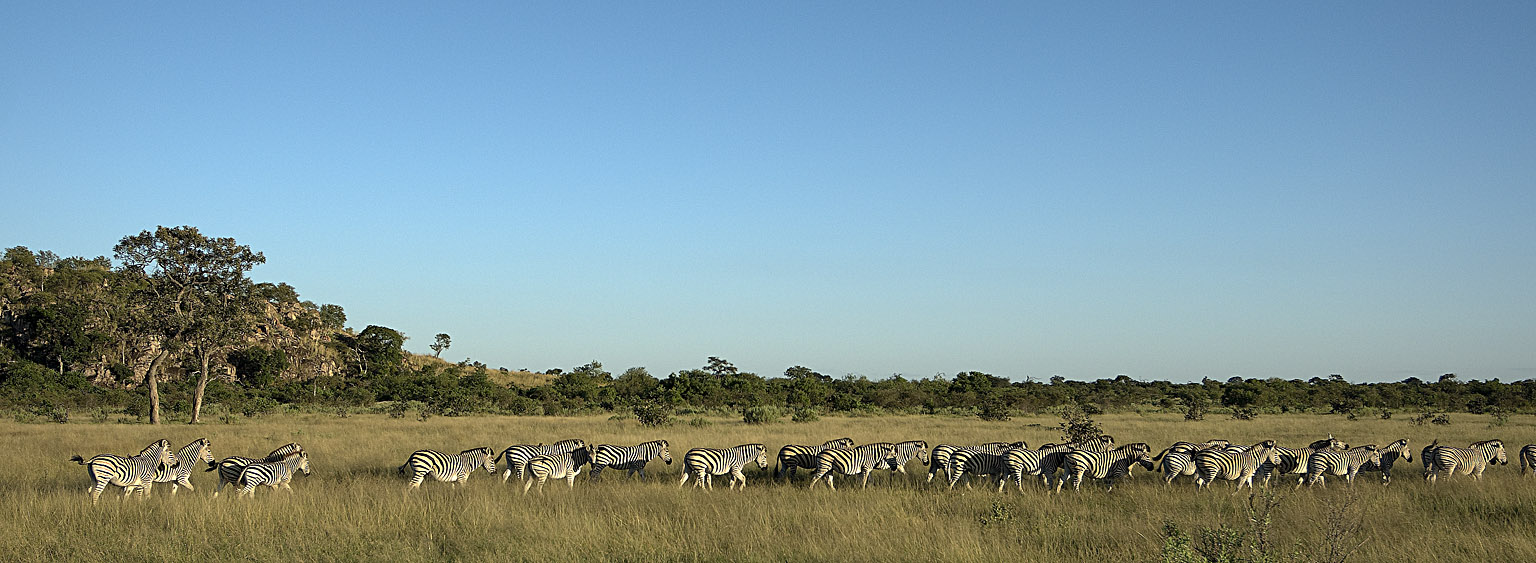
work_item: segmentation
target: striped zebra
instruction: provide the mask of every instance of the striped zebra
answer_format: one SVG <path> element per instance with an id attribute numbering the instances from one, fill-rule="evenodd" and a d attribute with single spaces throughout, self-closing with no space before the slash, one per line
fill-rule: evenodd
<path id="1" fill-rule="evenodd" d="M 1199 451 L 1218 448 L 1224 448 L 1231 444 L 1225 440 L 1213 440 L 1203 443 L 1177 442 L 1150 459 L 1155 465 L 1155 470 L 1162 471 L 1165 487 L 1171 485 L 1176 478 L 1182 476 L 1192 476 L 1196 474 L 1196 468 L 1193 461 L 1194 454 Z"/>
<path id="2" fill-rule="evenodd" d="M 1074 448 L 1067 444 L 1046 444 L 1037 449 L 1030 449 L 1026 447 L 1011 448 L 1003 452 L 1003 461 L 1005 468 L 1005 477 L 1012 478 L 1020 492 L 1023 492 L 1022 480 L 1024 475 L 1039 476 L 1045 487 L 1050 487 L 1050 481 L 1064 461 L 1066 453 Z M 1000 491 L 1005 482 L 999 482 Z"/>
<path id="3" fill-rule="evenodd" d="M 1475 479 L 1480 479 L 1485 469 L 1492 463 L 1507 464 L 1507 458 L 1504 446 L 1500 440 L 1488 440 L 1472 443 L 1469 448 L 1460 448 L 1442 445 L 1433 449 L 1431 454 L 1434 458 L 1429 461 L 1432 465 L 1430 472 L 1426 474 L 1426 479 L 1434 483 L 1440 475 L 1470 474 Z"/>
<path id="4" fill-rule="evenodd" d="M 500 463 L 504 459 L 506 464 L 502 479 L 504 484 L 515 473 L 520 480 L 526 479 L 525 464 L 534 457 L 547 454 L 568 453 L 577 449 L 586 447 L 586 443 L 580 439 L 566 439 L 550 445 L 538 444 L 527 444 L 510 446 L 497 455 L 492 463 Z"/>
<path id="5" fill-rule="evenodd" d="M 1327 438 L 1315 441 L 1304 448 L 1291 448 L 1280 446 L 1275 447 L 1278 462 L 1262 464 L 1256 474 L 1256 478 L 1267 484 L 1274 475 L 1298 475 L 1297 486 L 1305 481 L 1308 470 L 1308 461 L 1317 451 L 1328 450 L 1343 451 L 1349 449 L 1349 445 L 1336 439 L 1330 434 Z"/>
<path id="6" fill-rule="evenodd" d="M 1196 483 L 1198 488 L 1205 488 L 1218 478 L 1238 481 L 1237 487 L 1238 491 L 1245 485 L 1253 488 L 1253 478 L 1260 465 L 1265 462 L 1278 463 L 1274 440 L 1267 440 L 1248 447 L 1240 453 L 1231 453 L 1232 447 L 1200 451 L 1195 454 L 1194 459 L 1196 466 Z"/>
<path id="7" fill-rule="evenodd" d="M 828 441 L 818 446 L 791 444 L 783 446 L 778 452 L 774 474 L 775 478 L 792 478 L 796 468 L 804 468 L 814 472 L 816 468 L 816 456 L 822 451 L 829 449 L 845 449 L 852 448 L 856 442 L 851 438 L 845 437 Z"/>
<path id="8" fill-rule="evenodd" d="M 529 474 L 526 480 L 523 492 L 526 496 L 536 480 L 543 495 L 545 482 L 549 479 L 566 479 L 570 488 L 574 488 L 574 481 L 581 471 L 583 465 L 590 464 L 593 460 L 588 448 L 582 447 L 567 453 L 547 454 L 537 456 L 527 462 L 526 466 Z"/>
<path id="9" fill-rule="evenodd" d="M 140 493 L 141 500 L 148 495 L 153 484 L 155 475 L 165 471 L 176 463 L 176 459 L 170 449 L 169 440 L 161 439 L 151 444 L 134 457 L 126 457 L 113 454 L 99 454 L 87 460 L 78 455 L 73 456 L 70 460 L 86 466 L 94 484 L 88 491 L 93 505 L 97 503 L 106 486 L 110 484 L 122 487 L 122 498 L 126 498 L 136 490 Z"/>
<path id="10" fill-rule="evenodd" d="M 291 443 L 278 447 L 262 458 L 252 458 L 240 456 L 233 456 L 225 458 L 215 466 L 211 466 L 204 471 L 218 471 L 219 480 L 213 496 L 217 497 L 225 484 L 238 484 L 240 474 L 244 467 L 254 462 L 274 462 L 282 460 L 287 454 L 304 451 L 301 445 L 297 443 Z"/>
<path id="11" fill-rule="evenodd" d="M 599 445 L 593 450 L 590 479 L 595 480 L 605 468 L 629 471 L 628 476 L 632 477 L 638 472 L 643 481 L 645 477 L 645 466 L 651 459 L 660 458 L 669 466 L 673 461 L 667 440 L 655 440 L 631 446 Z"/>
<path id="12" fill-rule="evenodd" d="M 950 457 L 950 466 L 948 470 L 948 487 L 951 491 L 964 475 L 972 475 L 977 477 L 992 476 L 996 479 L 999 491 L 1005 482 L 1007 473 L 1004 461 L 1004 452 L 1014 449 L 1025 449 L 1021 448 L 1009 448 L 1001 451 L 991 448 L 968 447 L 956 451 Z M 967 489 L 971 488 L 971 483 L 967 481 Z"/>
<path id="13" fill-rule="evenodd" d="M 1018 447 L 1028 447 L 1024 441 L 1010 443 L 1000 442 L 989 442 L 972 446 L 962 446 L 943 444 L 934 447 L 930 454 L 928 461 L 929 469 L 927 481 L 932 482 L 934 475 L 940 471 L 944 472 L 945 483 L 952 479 L 950 469 L 952 455 L 958 450 L 966 448 L 974 448 L 995 453 L 1001 453 L 1009 448 Z"/>
<path id="14" fill-rule="evenodd" d="M 1143 443 L 1133 443 L 1105 452 L 1095 452 L 1087 450 L 1075 449 L 1066 453 L 1062 465 L 1064 476 L 1057 480 L 1056 492 L 1060 493 L 1063 484 L 1070 478 L 1074 486 L 1074 490 L 1080 490 L 1080 485 L 1085 476 L 1105 480 L 1109 491 L 1113 489 L 1115 481 L 1128 475 L 1135 464 L 1139 464 L 1149 471 L 1153 470 L 1154 466 L 1150 459 L 1150 447 Z"/>
<path id="15" fill-rule="evenodd" d="M 905 465 L 913 459 L 917 459 L 924 464 L 928 464 L 930 457 L 927 442 L 922 440 L 913 440 L 892 444 L 896 451 L 896 458 L 887 466 L 891 471 L 906 474 Z"/>
<path id="16" fill-rule="evenodd" d="M 407 475 L 409 470 L 410 479 L 407 492 L 418 488 L 429 473 L 439 482 L 452 482 L 454 487 L 466 482 L 471 473 L 476 469 L 482 468 L 489 474 L 495 474 L 495 462 L 492 458 L 492 448 L 482 447 L 466 450 L 456 455 L 450 455 L 432 450 L 420 450 L 413 453 L 405 464 L 399 467 L 398 472 L 402 475 Z"/>
<path id="17" fill-rule="evenodd" d="M 1433 468 L 1434 450 L 1439 449 L 1438 438 L 1424 447 L 1421 451 L 1421 461 L 1423 468 L 1423 475 L 1426 480 Z"/>
<path id="18" fill-rule="evenodd" d="M 194 462 L 204 462 L 210 469 L 216 467 L 215 459 L 213 455 L 207 438 L 199 438 L 180 449 L 174 455 L 176 460 L 173 466 L 157 473 L 154 478 L 154 483 L 171 483 L 173 496 L 182 485 L 190 490 L 195 490 L 189 479 L 195 467 Z"/>
<path id="19" fill-rule="evenodd" d="M 249 464 L 242 469 L 239 479 L 241 487 L 237 497 L 249 495 L 254 499 L 256 487 L 263 485 L 274 488 L 281 486 L 284 490 L 292 491 L 290 483 L 295 472 L 301 472 L 306 476 L 310 474 L 310 467 L 307 452 L 297 451 L 285 455 L 281 460 L 273 462 L 261 461 Z"/>
<path id="20" fill-rule="evenodd" d="M 1371 463 L 1380 465 L 1383 453 L 1374 444 L 1353 448 L 1342 452 L 1330 449 L 1317 450 L 1309 459 L 1306 482 L 1310 485 L 1325 485 L 1325 475 L 1343 476 L 1350 483 L 1366 464 Z"/>
<path id="21" fill-rule="evenodd" d="M 1381 449 L 1381 460 L 1377 463 L 1367 463 L 1361 467 L 1360 472 L 1380 472 L 1382 483 L 1387 484 L 1390 480 L 1392 468 L 1398 459 L 1411 463 L 1413 461 L 1408 439 L 1404 438 L 1396 441 Z"/>
<path id="22" fill-rule="evenodd" d="M 830 489 L 835 490 L 834 478 L 837 474 L 862 476 L 862 484 L 866 488 L 870 473 L 877 468 L 888 467 L 896 461 L 896 447 L 889 443 L 872 443 L 849 449 L 826 449 L 817 455 L 816 472 L 807 488 L 813 488 L 824 477 Z"/>
<path id="23" fill-rule="evenodd" d="M 1536 469 L 1536 444 L 1524 445 L 1519 452 L 1518 456 L 1521 466 L 1521 475 L 1525 477 L 1528 469 Z"/>
<path id="24" fill-rule="evenodd" d="M 685 455 L 682 478 L 679 483 L 680 488 L 685 484 L 691 474 L 696 476 L 696 486 L 712 491 L 712 476 L 731 474 L 730 488 L 734 489 L 738 481 L 744 491 L 747 481 L 742 469 L 746 464 L 755 461 L 760 469 L 767 470 L 768 464 L 765 445 L 761 444 L 746 444 L 727 449 L 701 448 L 690 449 Z"/>

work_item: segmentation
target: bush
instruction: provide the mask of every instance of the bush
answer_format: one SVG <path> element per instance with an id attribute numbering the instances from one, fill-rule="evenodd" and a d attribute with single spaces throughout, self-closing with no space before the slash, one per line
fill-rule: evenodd
<path id="1" fill-rule="evenodd" d="M 778 409 L 772 407 L 760 406 L 743 409 L 743 421 L 748 424 L 765 424 L 777 422 L 780 416 Z"/>
<path id="2" fill-rule="evenodd" d="M 667 406 L 656 403 L 645 403 L 633 407 L 634 416 L 641 425 L 647 427 L 660 427 L 669 426 L 673 423 L 673 419 L 671 409 Z"/>
<path id="3" fill-rule="evenodd" d="M 791 417 L 791 421 L 798 423 L 806 423 L 820 421 L 819 416 L 815 409 L 809 408 L 796 408 Z"/>
<path id="4" fill-rule="evenodd" d="M 1255 420 L 1258 416 L 1256 410 L 1251 407 L 1234 407 L 1231 414 L 1231 418 L 1237 420 Z"/>
<path id="5" fill-rule="evenodd" d="M 692 418 L 688 423 L 690 426 L 699 428 L 711 426 L 713 424 L 703 416 Z"/>
<path id="6" fill-rule="evenodd" d="M 1078 405 L 1068 405 L 1060 408 L 1059 415 L 1062 419 L 1057 428 L 1062 432 L 1063 442 L 1080 442 L 1098 438 L 1105 435 L 1101 427 L 1086 413 Z"/>

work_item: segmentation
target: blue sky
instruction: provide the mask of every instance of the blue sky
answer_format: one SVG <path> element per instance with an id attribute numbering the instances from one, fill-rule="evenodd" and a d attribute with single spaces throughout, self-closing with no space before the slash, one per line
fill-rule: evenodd
<path id="1" fill-rule="evenodd" d="M 86 256 L 108 255 L 118 238 L 160 225 L 189 225 L 248 244 L 269 258 L 251 277 L 293 284 L 306 300 L 343 305 L 354 328 L 377 324 L 400 329 L 418 353 L 441 331 L 454 337 L 446 357 L 511 368 L 573 367 L 597 359 L 613 372 L 640 365 L 659 377 L 718 356 L 765 376 L 799 364 L 828 374 L 920 377 L 971 369 L 1008 377 L 1171 379 L 1341 375 L 1358 382 L 1458 373 L 1463 379 L 1536 378 L 1536 34 L 1533 2 L 1367 2 L 1266 5 L 1218 3 L 809 3 L 748 7 L 706 3 L 284 3 L 127 6 L 50 2 L 0 7 L 0 244 Z"/>

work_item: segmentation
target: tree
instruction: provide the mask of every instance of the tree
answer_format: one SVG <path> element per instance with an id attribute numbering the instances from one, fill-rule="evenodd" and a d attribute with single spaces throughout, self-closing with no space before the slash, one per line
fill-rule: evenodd
<path id="1" fill-rule="evenodd" d="M 266 262 L 264 256 L 230 238 L 209 238 L 191 226 L 169 228 L 160 226 L 153 232 L 146 230 L 137 235 L 124 237 L 114 248 L 114 254 L 122 264 L 125 275 L 139 277 L 145 282 L 140 292 L 135 325 L 141 335 L 148 339 L 154 354 L 147 372 L 150 406 L 150 423 L 160 423 L 160 409 L 157 381 L 168 357 L 184 347 L 209 346 L 215 342 L 225 346 L 225 339 L 243 337 L 227 330 L 213 330 L 201 322 L 209 316 L 227 312 L 229 296 L 249 293 L 252 284 L 245 274 L 256 265 Z"/>
<path id="2" fill-rule="evenodd" d="M 450 334 L 440 333 L 435 336 L 434 343 L 430 347 L 434 352 L 434 357 L 439 357 L 442 351 L 450 348 L 451 342 Z"/>

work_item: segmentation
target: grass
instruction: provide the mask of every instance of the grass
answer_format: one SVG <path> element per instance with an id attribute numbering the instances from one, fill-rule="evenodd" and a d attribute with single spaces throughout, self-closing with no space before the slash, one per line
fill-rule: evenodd
<path id="1" fill-rule="evenodd" d="M 816 423 L 751 425 L 719 417 L 703 428 L 682 424 L 655 430 L 605 417 L 435 417 L 425 422 L 374 415 L 285 414 L 233 424 L 147 426 L 139 424 L 26 424 L 0 420 L 0 444 L 20 461 L 0 481 L 0 553 L 13 560 L 108 559 L 187 561 L 234 554 L 253 560 L 677 561 L 892 560 L 1028 561 L 1043 560 L 1155 561 L 1163 544 L 1163 524 L 1170 521 L 1195 537 L 1203 527 L 1247 527 L 1246 495 L 1232 495 L 1230 485 L 1199 493 L 1187 481 L 1165 489 L 1154 476 L 1142 473 L 1110 494 L 1096 487 L 1054 496 L 1026 483 L 1026 492 L 948 491 L 921 481 L 925 469 L 913 462 L 907 475 L 875 475 L 866 491 L 839 479 L 840 489 L 807 491 L 804 471 L 787 485 L 752 467 L 746 492 L 676 488 L 679 466 L 652 462 L 650 482 L 625 479 L 620 471 L 592 484 L 583 472 L 574 489 L 552 481 L 544 494 L 521 495 L 521 489 L 479 472 L 460 490 L 430 480 L 409 497 L 394 470 L 417 448 L 451 451 L 580 437 L 594 443 L 632 443 L 666 437 L 679 461 L 687 448 L 763 442 L 774 452 L 784 443 L 815 443 L 847 435 L 859 442 L 927 439 L 931 444 L 1026 440 L 1032 445 L 1059 439 L 1053 416 L 1021 417 L 1008 422 L 929 416 L 825 418 Z M 1338 416 L 1290 415 L 1190 423 L 1173 414 L 1115 414 L 1096 417 L 1121 442 L 1146 441 L 1158 449 L 1177 439 L 1226 438 L 1247 444 L 1270 438 L 1299 446 L 1331 433 L 1355 445 L 1411 437 L 1416 459 L 1385 488 L 1368 479 L 1354 487 L 1362 547 L 1353 560 L 1429 561 L 1443 559 L 1515 560 L 1536 555 L 1536 479 L 1522 480 L 1513 455 L 1522 444 L 1536 442 L 1536 417 L 1516 416 L 1497 428 L 1482 416 L 1456 415 L 1452 426 L 1416 426 L 1403 419 L 1347 421 Z M 212 499 L 213 473 L 194 475 L 196 490 L 172 496 L 162 485 L 148 501 L 117 501 L 110 489 L 96 508 L 88 504 L 85 469 L 66 460 L 73 454 L 130 453 L 163 436 L 178 447 L 202 435 L 210 438 L 216 456 L 260 454 L 294 440 L 310 451 L 314 476 L 297 478 L 292 494 L 261 492 L 256 499 L 236 499 L 229 489 Z M 1280 486 L 1271 541 L 1281 551 L 1309 556 L 1321 549 L 1329 508 L 1352 493 L 1346 486 L 1296 490 Z M 1481 482 L 1459 477 L 1430 486 L 1419 479 L 1418 449 L 1434 438 L 1450 445 L 1501 437 L 1511 453 L 1511 465 L 1492 468 Z M 1456 537 L 1456 549 L 1441 548 L 1440 537 Z"/>

